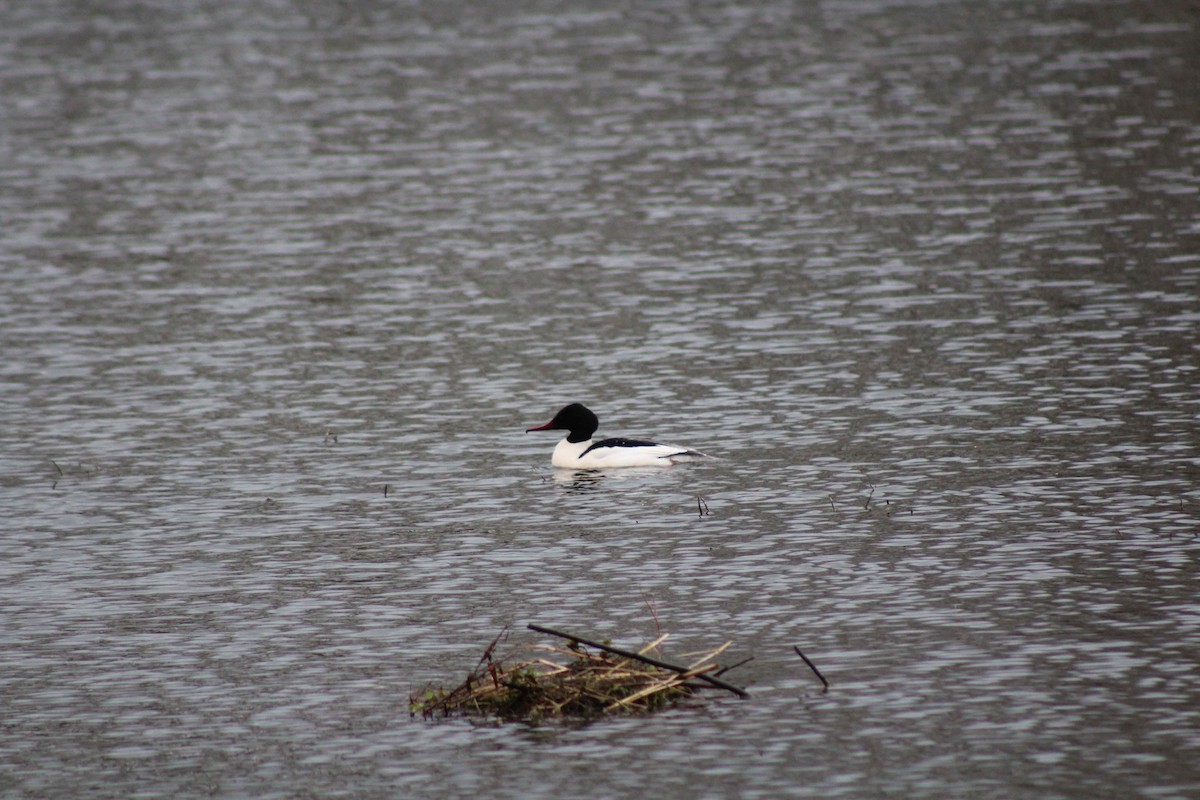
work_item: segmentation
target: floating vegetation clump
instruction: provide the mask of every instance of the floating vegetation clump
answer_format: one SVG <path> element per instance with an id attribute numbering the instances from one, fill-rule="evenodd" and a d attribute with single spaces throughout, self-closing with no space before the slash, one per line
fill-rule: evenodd
<path id="1" fill-rule="evenodd" d="M 625 650 L 531 624 L 528 628 L 569 641 L 566 647 L 542 645 L 535 649 L 548 655 L 506 665 L 494 653 L 506 631 L 502 631 L 487 649 L 465 681 L 451 689 L 432 688 L 412 698 L 412 713 L 428 718 L 461 714 L 495 717 L 508 720 L 535 720 L 560 717 L 592 717 L 610 714 L 648 712 L 692 696 L 704 688 L 720 688 L 746 698 L 747 692 L 718 678 L 725 670 L 714 660 L 729 647 L 729 642 L 711 651 L 688 655 L 688 664 L 674 664 L 660 659 L 658 648 L 668 638 L 665 634 L 637 651 Z"/>

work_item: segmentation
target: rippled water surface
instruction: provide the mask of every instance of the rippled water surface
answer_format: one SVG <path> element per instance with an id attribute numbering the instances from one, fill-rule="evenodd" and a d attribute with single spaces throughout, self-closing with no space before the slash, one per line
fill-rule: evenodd
<path id="1" fill-rule="evenodd" d="M 1194 4 L 1161 2 L 955 2 L 520 4 L 34 3 L 0 9 L 0 710 L 0 793 L 7 797 L 253 796 L 458 797 L 1193 797 L 1200 793 L 1200 435 L 1200 53 Z M 676 653 L 729 641 L 752 698 L 580 726 L 488 726 L 409 719 L 408 692 L 459 677 L 505 624 L 525 646 L 531 621 L 636 645 L 655 636 L 655 612 Z M 522 433 L 574 399 L 598 411 L 604 433 L 676 441 L 720 456 L 701 465 L 606 474 L 555 474 L 548 462 L 556 435 Z M 792 646 L 811 656 L 833 683 L 825 694 Z"/>

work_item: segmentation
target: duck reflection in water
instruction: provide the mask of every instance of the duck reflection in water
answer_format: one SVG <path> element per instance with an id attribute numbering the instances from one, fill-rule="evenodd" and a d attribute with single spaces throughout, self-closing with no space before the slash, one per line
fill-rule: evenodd
<path id="1" fill-rule="evenodd" d="M 589 469 L 580 470 L 555 468 L 549 479 L 569 492 L 574 493 L 592 492 L 603 488 L 606 482 L 621 482 L 633 478 L 643 479 L 662 476 L 661 468 L 646 467 L 642 468 L 626 468 L 619 470 Z"/>

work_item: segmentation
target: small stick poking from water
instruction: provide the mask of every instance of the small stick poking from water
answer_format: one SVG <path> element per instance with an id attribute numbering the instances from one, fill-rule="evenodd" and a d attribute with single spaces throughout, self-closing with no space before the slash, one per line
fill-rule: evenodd
<path id="1" fill-rule="evenodd" d="M 388 496 L 389 486 L 386 482 L 384 485 L 383 495 L 385 498 Z"/>
<path id="2" fill-rule="evenodd" d="M 711 512 L 706 501 L 705 502 L 701 496 L 697 495 L 697 502 L 698 516 L 702 517 L 707 515 L 711 515 Z"/>
<path id="3" fill-rule="evenodd" d="M 662 630 L 658 613 L 653 597 L 643 590 L 642 595 L 643 601 L 651 615 L 655 625 L 656 630 L 661 636 Z"/>
<path id="4" fill-rule="evenodd" d="M 729 666 L 721 668 L 721 669 L 714 673 L 714 677 L 719 677 L 723 674 L 733 669 L 743 665 L 755 659 L 753 655 L 746 658 Z"/>
<path id="5" fill-rule="evenodd" d="M 803 653 L 798 646 L 793 646 L 794 650 L 820 680 L 824 687 L 823 691 L 827 692 L 830 685 L 826 678 L 822 674 L 813 662 L 806 656 Z"/>
<path id="6" fill-rule="evenodd" d="M 507 639 L 506 635 L 509 629 L 506 624 L 484 652 L 476 666 L 476 669 L 486 662 L 490 664 L 493 661 L 492 656 L 497 646 L 503 639 Z"/>
<path id="7" fill-rule="evenodd" d="M 869 484 L 870 488 L 870 492 L 864 504 L 864 509 L 868 509 L 875 490 L 875 486 L 873 484 Z"/>
<path id="8" fill-rule="evenodd" d="M 832 495 L 828 495 L 828 499 L 831 506 L 831 511 L 832 509 L 835 513 L 836 511 L 836 507 L 834 503 L 834 500 Z"/>

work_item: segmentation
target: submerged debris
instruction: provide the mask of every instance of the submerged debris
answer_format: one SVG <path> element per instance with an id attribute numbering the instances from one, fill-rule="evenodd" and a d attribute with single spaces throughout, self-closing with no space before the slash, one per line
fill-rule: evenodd
<path id="1" fill-rule="evenodd" d="M 584 717 L 655 710 L 697 693 L 700 689 L 718 687 L 747 698 L 745 691 L 715 676 L 723 671 L 715 659 L 730 646 L 730 642 L 705 653 L 687 654 L 691 663 L 679 665 L 660 660 L 658 648 L 669 636 L 665 634 L 634 652 L 531 624 L 530 629 L 568 640 L 567 647 L 540 645 L 534 649 L 560 657 L 558 661 L 539 657 L 507 665 L 495 656 L 496 645 L 506 636 L 507 628 L 492 642 L 465 681 L 452 689 L 433 688 L 410 698 L 413 715 L 419 714 L 426 718 L 458 714 L 492 716 L 509 720 L 533 720 L 556 717 Z"/>

